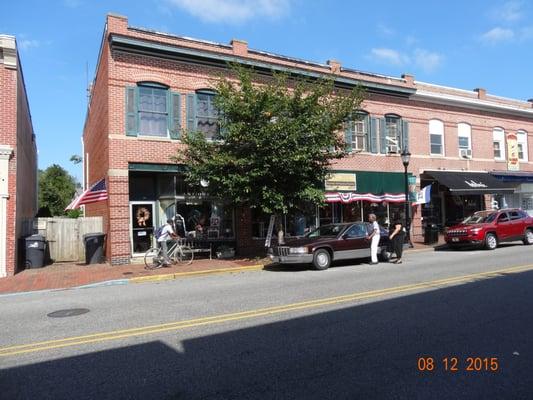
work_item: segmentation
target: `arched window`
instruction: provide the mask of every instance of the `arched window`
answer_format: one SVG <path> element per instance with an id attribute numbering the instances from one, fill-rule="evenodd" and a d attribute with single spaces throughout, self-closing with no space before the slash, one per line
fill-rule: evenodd
<path id="1" fill-rule="evenodd" d="M 126 135 L 133 136 L 171 137 L 173 139 L 178 139 L 179 137 L 181 118 L 180 93 L 175 93 L 170 91 L 168 86 L 155 82 L 140 82 L 135 86 L 130 86 L 126 87 Z"/>
<path id="2" fill-rule="evenodd" d="M 458 123 L 458 138 L 459 158 L 471 158 L 472 156 L 471 130 L 471 125 L 467 123 Z"/>
<path id="3" fill-rule="evenodd" d="M 368 151 L 369 123 L 369 114 L 364 111 L 357 111 L 347 123 L 346 130 L 346 143 L 347 151 L 353 151 L 357 152 Z"/>
<path id="4" fill-rule="evenodd" d="M 495 160 L 506 160 L 505 153 L 505 133 L 503 129 L 504 128 L 496 127 L 493 130 L 493 151 Z"/>
<path id="5" fill-rule="evenodd" d="M 211 140 L 216 139 L 219 135 L 220 132 L 219 115 L 215 105 L 215 100 L 216 92 L 209 90 L 198 90 L 196 93 L 196 130 L 203 133 L 207 140 Z"/>
<path id="6" fill-rule="evenodd" d="M 432 155 L 444 155 L 444 124 L 441 120 L 433 119 L 429 121 L 430 153 Z"/>
<path id="7" fill-rule="evenodd" d="M 527 132 L 523 130 L 519 130 L 518 132 L 517 130 L 517 136 L 518 156 L 520 161 L 524 162 L 528 162 L 528 149 Z"/>

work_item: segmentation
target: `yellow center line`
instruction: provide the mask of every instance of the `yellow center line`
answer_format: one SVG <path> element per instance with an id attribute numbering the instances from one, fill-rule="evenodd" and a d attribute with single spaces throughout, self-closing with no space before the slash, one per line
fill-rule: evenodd
<path id="1" fill-rule="evenodd" d="M 312 300 L 277 306 L 226 314 L 205 317 L 187 320 L 127 329 L 85 335 L 66 338 L 5 347 L 0 347 L 0 357 L 9 356 L 86 344 L 120 339 L 194 327 L 216 324 L 226 322 L 260 317 L 331 305 L 357 301 L 383 296 L 439 287 L 462 283 L 472 282 L 478 280 L 492 278 L 506 274 L 516 273 L 533 270 L 533 264 L 530 264 L 485 272 L 423 282 L 364 292 Z"/>

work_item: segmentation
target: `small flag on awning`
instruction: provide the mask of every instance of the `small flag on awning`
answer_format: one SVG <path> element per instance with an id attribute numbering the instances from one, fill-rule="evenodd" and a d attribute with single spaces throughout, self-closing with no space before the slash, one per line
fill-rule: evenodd
<path id="1" fill-rule="evenodd" d="M 417 199 L 416 204 L 425 204 L 430 202 L 431 200 L 431 186 L 433 185 L 429 185 L 424 187 L 421 191 L 417 193 Z"/>
<path id="2" fill-rule="evenodd" d="M 106 200 L 108 199 L 108 195 L 106 187 L 105 178 L 103 178 L 88 189 L 83 192 L 80 196 L 72 201 L 65 209 L 65 211 L 69 210 L 73 210 L 78 208 L 82 205 L 96 202 Z"/>

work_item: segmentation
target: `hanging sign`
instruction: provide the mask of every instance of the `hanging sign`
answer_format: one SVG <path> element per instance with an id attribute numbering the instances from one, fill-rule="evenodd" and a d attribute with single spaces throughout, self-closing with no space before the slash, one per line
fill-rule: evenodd
<path id="1" fill-rule="evenodd" d="M 271 243 L 272 236 L 273 232 L 275 219 L 275 215 L 271 215 L 267 233 L 267 236 L 265 242 L 265 247 L 270 247 Z"/>
<path id="2" fill-rule="evenodd" d="M 519 171 L 519 164 L 517 135 L 509 131 L 506 135 L 507 149 L 508 155 L 507 166 L 509 171 Z"/>

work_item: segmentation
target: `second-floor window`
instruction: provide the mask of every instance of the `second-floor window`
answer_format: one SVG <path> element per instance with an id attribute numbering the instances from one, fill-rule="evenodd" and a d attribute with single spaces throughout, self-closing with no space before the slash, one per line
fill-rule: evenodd
<path id="1" fill-rule="evenodd" d="M 369 120 L 369 114 L 361 112 L 355 115 L 351 120 L 347 122 L 346 131 L 346 139 L 348 151 L 368 151 Z"/>
<path id="2" fill-rule="evenodd" d="M 458 123 L 458 139 L 459 157 L 464 158 L 471 158 L 472 154 L 471 139 L 471 126 L 466 123 Z"/>
<path id="3" fill-rule="evenodd" d="M 138 119 L 139 117 L 139 134 L 147 136 L 168 137 L 168 119 L 167 96 L 167 89 L 148 86 L 139 86 Z"/>
<path id="4" fill-rule="evenodd" d="M 503 129 L 501 128 L 494 128 L 493 131 L 493 149 L 494 159 L 497 160 L 505 160 L 505 150 L 504 146 L 505 142 L 504 136 L 505 134 Z"/>
<path id="5" fill-rule="evenodd" d="M 401 117 L 394 115 L 385 115 L 385 142 L 387 153 L 397 153 L 401 151 L 401 140 L 400 136 L 401 128 Z"/>
<path id="6" fill-rule="evenodd" d="M 430 155 L 444 155 L 444 145 L 443 147 L 444 139 L 444 125 L 442 121 L 433 119 L 429 121 L 430 150 Z"/>
<path id="7" fill-rule="evenodd" d="M 218 136 L 220 131 L 219 118 L 219 114 L 214 102 L 215 98 L 215 93 L 204 91 L 198 91 L 196 94 L 196 130 L 203 133 L 206 138 L 212 140 Z"/>
<path id="8" fill-rule="evenodd" d="M 528 147 L 527 136 L 527 132 L 521 130 L 517 132 L 517 136 L 518 156 L 519 160 L 523 162 L 527 162 L 528 160 Z"/>

